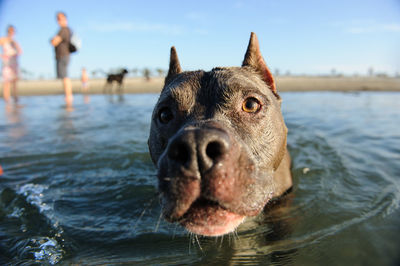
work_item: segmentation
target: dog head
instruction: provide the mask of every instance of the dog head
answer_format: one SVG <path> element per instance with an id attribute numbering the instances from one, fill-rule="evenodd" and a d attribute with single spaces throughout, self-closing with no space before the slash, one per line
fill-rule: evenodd
<path id="1" fill-rule="evenodd" d="M 175 48 L 171 48 L 169 71 L 161 94 L 153 112 L 149 140 L 149 148 L 152 159 L 158 169 L 158 182 L 164 217 L 171 222 L 177 222 L 193 233 L 210 236 L 217 236 L 231 232 L 248 216 L 254 216 L 260 213 L 274 194 L 273 174 L 279 165 L 286 150 L 286 139 L 287 131 L 280 109 L 280 98 L 276 90 L 274 80 L 261 55 L 256 35 L 252 33 L 242 67 L 231 67 L 215 68 L 208 72 L 200 71 L 182 72 Z"/>

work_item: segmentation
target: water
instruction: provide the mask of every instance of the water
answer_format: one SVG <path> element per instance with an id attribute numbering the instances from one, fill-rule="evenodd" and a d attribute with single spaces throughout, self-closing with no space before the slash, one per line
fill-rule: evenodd
<path id="1" fill-rule="evenodd" d="M 0 264 L 59 264 L 63 265 L 76 264 L 91 265 L 108 264 L 171 265 L 177 264 L 214 265 L 232 264 L 315 265 L 398 265 L 400 261 L 400 93 L 282 93 L 285 119 L 289 129 L 289 147 L 293 161 L 294 188 L 292 192 L 264 216 L 249 221 L 235 234 L 216 239 L 191 236 L 178 226 L 168 224 L 160 218 L 160 209 L 156 193 L 156 171 L 148 154 L 147 141 L 151 112 L 158 95 L 126 95 L 122 101 L 101 96 L 92 96 L 88 105 L 77 94 L 75 110 L 68 111 L 60 105 L 63 101 L 62 96 L 42 96 L 22 98 L 20 108 L 8 107 L 0 102 L 0 163 L 5 173 L 0 178 Z"/>

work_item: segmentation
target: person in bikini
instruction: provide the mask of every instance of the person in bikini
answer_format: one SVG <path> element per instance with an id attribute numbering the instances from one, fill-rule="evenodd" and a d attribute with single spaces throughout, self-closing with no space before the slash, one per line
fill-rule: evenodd
<path id="1" fill-rule="evenodd" d="M 3 51 L 0 55 L 3 65 L 2 69 L 3 85 L 3 97 L 5 102 L 9 102 L 10 96 L 10 88 L 15 103 L 18 102 L 17 84 L 19 71 L 18 61 L 18 57 L 22 54 L 22 50 L 20 46 L 16 40 L 14 40 L 15 30 L 14 26 L 11 25 L 7 27 L 7 36 L 0 38 L 0 45 Z"/>

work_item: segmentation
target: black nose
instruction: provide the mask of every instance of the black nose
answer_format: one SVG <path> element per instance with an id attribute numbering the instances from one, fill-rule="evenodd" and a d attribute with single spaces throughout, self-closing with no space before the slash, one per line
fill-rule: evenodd
<path id="1" fill-rule="evenodd" d="M 229 135 L 225 131 L 218 129 L 200 129 L 196 128 L 194 129 L 187 129 L 180 132 L 173 138 L 167 148 L 168 149 L 167 153 L 170 161 L 189 171 L 199 171 L 201 174 L 205 172 L 221 161 L 228 152 L 230 147 Z"/>

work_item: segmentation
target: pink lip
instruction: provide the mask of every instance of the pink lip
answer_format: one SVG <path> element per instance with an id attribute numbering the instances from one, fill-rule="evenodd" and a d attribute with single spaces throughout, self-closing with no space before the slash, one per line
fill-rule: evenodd
<path id="1" fill-rule="evenodd" d="M 218 205 L 210 204 L 205 205 L 194 204 L 185 215 L 181 223 L 186 229 L 193 233 L 206 236 L 218 236 L 226 234 L 234 231 L 244 220 L 245 216 L 237 214 L 222 208 Z"/>

